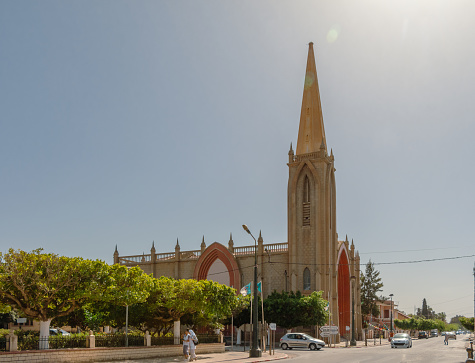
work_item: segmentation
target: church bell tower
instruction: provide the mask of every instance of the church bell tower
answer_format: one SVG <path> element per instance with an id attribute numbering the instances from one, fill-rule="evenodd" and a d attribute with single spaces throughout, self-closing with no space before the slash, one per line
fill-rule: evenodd
<path id="1" fill-rule="evenodd" d="M 288 206 L 289 278 L 290 277 L 290 290 L 306 293 L 323 290 L 323 297 L 331 302 L 331 307 L 337 308 L 337 260 L 338 246 L 336 228 L 336 202 L 334 158 L 332 152 L 328 155 L 314 54 L 313 43 L 309 43 L 308 54 L 301 110 L 298 138 L 295 155 L 291 145 L 289 153 Z"/>

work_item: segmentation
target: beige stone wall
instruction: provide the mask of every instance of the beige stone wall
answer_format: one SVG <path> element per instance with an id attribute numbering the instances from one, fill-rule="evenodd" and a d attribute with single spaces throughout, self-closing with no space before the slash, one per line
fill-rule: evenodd
<path id="1" fill-rule="evenodd" d="M 146 347 L 112 348 L 78 349 L 49 350 L 22 352 L 12 352 L 0 353 L 0 363 L 23 362 L 48 363 L 73 362 L 95 362 L 117 360 L 123 361 L 125 360 L 167 357 L 182 356 L 182 345 L 176 345 L 174 346 Z M 225 353 L 225 348 L 224 344 L 218 343 L 212 344 L 201 344 L 196 347 L 196 354 Z"/>

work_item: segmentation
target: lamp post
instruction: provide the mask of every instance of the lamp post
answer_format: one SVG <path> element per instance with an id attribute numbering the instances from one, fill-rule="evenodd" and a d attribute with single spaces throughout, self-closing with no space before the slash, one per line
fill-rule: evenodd
<path id="1" fill-rule="evenodd" d="M 249 357 L 262 357 L 262 352 L 258 345 L 258 308 L 257 295 L 258 297 L 257 290 L 257 242 L 255 238 L 250 231 L 246 225 L 242 225 L 243 229 L 254 239 L 255 243 L 255 254 L 254 277 L 254 283 L 253 290 L 254 296 L 253 305 L 253 314 L 252 318 L 253 322 L 253 333 L 250 351 L 249 352 Z"/>
<path id="2" fill-rule="evenodd" d="M 350 346 L 356 346 L 355 333 L 355 302 L 354 298 L 355 292 L 355 282 L 356 278 L 355 276 L 351 276 L 352 286 L 353 284 L 352 293 L 352 334 L 350 344 Z"/>
<path id="3" fill-rule="evenodd" d="M 390 321 L 390 339 L 393 335 L 393 296 L 395 295 L 391 294 L 389 295 L 391 299 L 391 304 Z"/>

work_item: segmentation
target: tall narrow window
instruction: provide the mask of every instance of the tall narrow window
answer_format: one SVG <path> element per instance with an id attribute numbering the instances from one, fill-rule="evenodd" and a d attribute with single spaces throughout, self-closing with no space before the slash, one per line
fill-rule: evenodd
<path id="1" fill-rule="evenodd" d="M 310 226 L 310 183 L 308 177 L 309 176 L 305 176 L 303 187 L 303 221 L 302 225 L 305 226 Z"/>
<path id="2" fill-rule="evenodd" d="M 287 293 L 288 289 L 288 275 L 286 270 L 284 272 L 285 286 L 285 290 Z"/>
<path id="3" fill-rule="evenodd" d="M 310 270 L 307 268 L 305 268 L 303 274 L 303 290 L 310 290 L 311 288 L 311 283 Z"/>

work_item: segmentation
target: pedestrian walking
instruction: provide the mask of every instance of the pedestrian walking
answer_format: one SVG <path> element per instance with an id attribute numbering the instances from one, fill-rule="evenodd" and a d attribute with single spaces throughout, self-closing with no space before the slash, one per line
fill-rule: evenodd
<path id="1" fill-rule="evenodd" d="M 446 333 L 444 337 L 444 345 L 448 345 L 449 335 Z"/>
<path id="2" fill-rule="evenodd" d="M 190 360 L 189 359 L 189 343 L 185 332 L 182 336 L 183 342 L 183 353 L 186 361 Z"/>
<path id="3" fill-rule="evenodd" d="M 187 329 L 186 331 L 187 337 L 188 335 L 189 351 L 189 361 L 196 361 L 197 359 L 197 357 L 195 351 L 196 347 L 194 341 L 197 340 L 196 334 L 191 329 Z"/>

